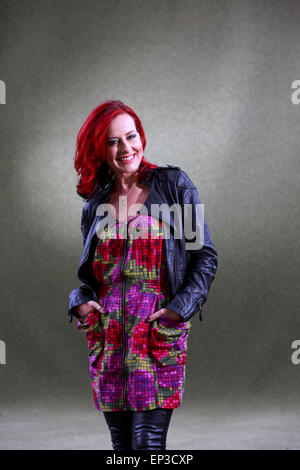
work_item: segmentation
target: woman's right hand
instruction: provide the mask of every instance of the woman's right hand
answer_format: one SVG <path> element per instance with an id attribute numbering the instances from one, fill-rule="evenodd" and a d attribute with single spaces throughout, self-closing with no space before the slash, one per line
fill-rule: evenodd
<path id="1" fill-rule="evenodd" d="M 98 303 L 95 301 L 91 300 L 87 302 L 79 305 L 76 308 L 75 306 L 75 310 L 79 318 L 83 317 L 85 315 L 93 308 L 96 310 L 98 310 L 102 313 L 104 313 L 104 308 Z"/>

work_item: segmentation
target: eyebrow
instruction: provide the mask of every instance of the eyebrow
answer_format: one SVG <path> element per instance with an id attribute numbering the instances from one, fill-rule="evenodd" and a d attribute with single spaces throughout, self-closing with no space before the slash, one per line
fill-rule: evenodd
<path id="1" fill-rule="evenodd" d="M 133 132 L 137 132 L 134 130 L 129 131 L 128 133 L 124 134 L 127 135 Z M 109 139 L 117 138 L 119 137 L 108 136 Z"/>

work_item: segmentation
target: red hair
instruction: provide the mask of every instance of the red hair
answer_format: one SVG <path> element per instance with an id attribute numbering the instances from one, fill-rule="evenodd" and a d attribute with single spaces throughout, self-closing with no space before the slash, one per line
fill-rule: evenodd
<path id="1" fill-rule="evenodd" d="M 74 160 L 74 166 L 79 177 L 76 189 L 78 194 L 85 199 L 91 198 L 98 184 L 101 180 L 105 181 L 112 173 L 109 166 L 105 161 L 105 157 L 107 149 L 107 141 L 106 139 L 109 126 L 113 118 L 119 114 L 126 113 L 132 117 L 135 123 L 136 129 L 139 133 L 144 150 L 146 146 L 146 137 L 140 119 L 132 109 L 119 100 L 111 100 L 103 102 L 92 111 L 82 126 L 77 136 L 76 145 L 76 150 Z M 157 167 L 157 165 L 149 163 L 142 155 L 141 164 L 139 168 L 139 179 L 148 169 Z"/>

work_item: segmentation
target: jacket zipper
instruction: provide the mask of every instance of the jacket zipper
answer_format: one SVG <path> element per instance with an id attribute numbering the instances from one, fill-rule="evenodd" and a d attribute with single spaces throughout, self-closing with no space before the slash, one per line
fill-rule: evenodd
<path id="1" fill-rule="evenodd" d="M 90 256 L 90 252 L 92 241 L 94 239 L 91 239 L 87 255 L 81 263 L 78 269 L 78 271 L 79 271 L 81 267 L 82 267 L 89 257 Z M 97 292 L 84 280 L 80 278 L 79 278 L 81 281 L 82 282 L 88 286 L 95 294 L 97 297 Z M 109 186 L 109 184 L 107 184 L 105 188 L 102 190 L 105 191 Z M 107 194 L 104 195 L 107 196 Z"/>
<path id="2" fill-rule="evenodd" d="M 177 261 L 176 254 L 175 252 L 174 263 L 175 277 L 176 293 L 178 290 L 178 285 L 177 268 Z M 199 318 L 201 322 L 203 320 L 201 312 L 202 304 L 201 306 L 201 301 L 197 301 L 197 303 L 196 303 L 199 307 Z"/>
<path id="3" fill-rule="evenodd" d="M 175 264 L 174 262 L 175 266 L 175 278 L 176 292 L 178 291 L 178 285 L 177 270 L 177 265 L 176 252 L 175 255 L 175 260 L 174 258 Z"/>
<path id="4" fill-rule="evenodd" d="M 123 280 L 122 287 L 122 329 L 123 339 L 122 362 L 122 366 L 124 381 L 123 394 L 124 410 L 127 410 L 126 398 L 127 386 L 127 376 L 124 364 L 125 363 L 126 347 L 125 321 L 125 300 L 126 284 L 126 280 L 124 277 L 123 269 L 125 260 L 127 254 L 127 250 L 128 242 L 127 244 L 128 237 L 128 233 L 126 233 L 126 240 L 124 240 L 124 245 L 125 245 L 123 257 L 121 267 L 121 275 Z M 127 228 L 128 230 L 128 226 L 127 224 Z"/>
<path id="5" fill-rule="evenodd" d="M 176 252 L 174 249 L 175 254 L 174 261 L 175 277 L 175 281 L 176 293 L 178 290 L 178 284 L 177 269 L 177 265 Z M 163 194 L 163 186 L 161 182 L 159 182 L 160 187 Z M 167 165 L 171 167 L 173 166 Z M 175 167 L 173 168 L 177 168 L 179 167 Z"/>
<path id="6" fill-rule="evenodd" d="M 202 306 L 201 301 L 198 302 L 199 310 L 199 320 L 202 321 L 203 320 L 201 312 Z"/>
<path id="7" fill-rule="evenodd" d="M 79 271 L 87 260 L 89 258 L 90 254 L 90 250 L 92 242 L 92 240 L 91 240 L 87 255 L 82 262 L 79 267 L 78 270 Z M 93 287 L 90 285 L 89 285 L 87 281 L 82 278 L 79 278 L 81 282 L 82 282 L 88 286 L 95 294 L 97 297 L 97 294 Z"/>

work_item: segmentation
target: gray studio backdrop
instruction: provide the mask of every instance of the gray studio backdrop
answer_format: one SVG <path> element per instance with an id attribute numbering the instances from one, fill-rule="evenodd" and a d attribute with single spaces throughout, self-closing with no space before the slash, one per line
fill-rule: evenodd
<path id="1" fill-rule="evenodd" d="M 203 321 L 193 317 L 190 338 L 183 412 L 191 408 L 200 415 L 206 407 L 241 409 L 248 406 L 258 409 L 270 406 L 296 408 L 299 403 L 300 365 L 292 361 L 292 342 L 300 339 L 299 294 L 299 138 L 300 105 L 292 97 L 292 84 L 300 78 L 300 3 L 296 1 L 98 0 L 0 0 L 1 36 L 0 80 L 5 84 L 5 102 L 0 105 L 1 127 L 1 246 L 2 250 L 0 339 L 2 346 L 0 413 L 40 405 L 46 409 L 75 407 L 94 410 L 88 370 L 87 343 L 84 334 L 76 330 L 76 323 L 69 324 L 67 314 L 69 292 L 81 283 L 75 276 L 82 249 L 80 220 L 83 202 L 75 191 L 76 177 L 73 160 L 77 132 L 91 110 L 105 99 L 120 99 L 133 108 L 142 119 L 147 139 L 145 157 L 153 163 L 179 165 L 196 184 L 219 259 L 219 268 L 203 312 Z"/>

